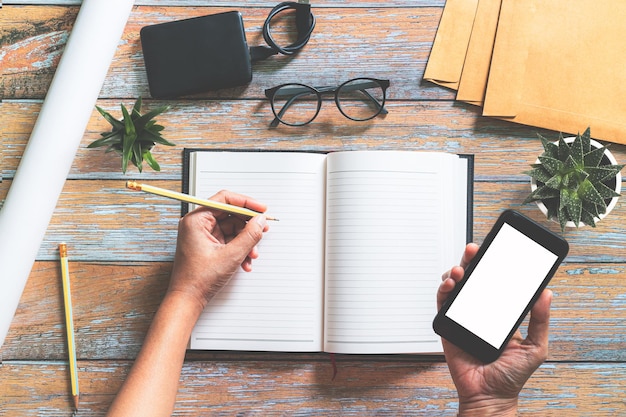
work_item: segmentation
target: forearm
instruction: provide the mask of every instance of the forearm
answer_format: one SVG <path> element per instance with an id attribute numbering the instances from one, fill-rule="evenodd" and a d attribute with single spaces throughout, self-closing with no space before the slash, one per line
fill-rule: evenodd
<path id="1" fill-rule="evenodd" d="M 483 417 L 515 417 L 518 415 L 517 410 L 517 398 L 512 399 L 487 399 L 478 401 L 474 401 L 470 403 L 464 402 L 459 402 L 459 417 L 472 417 L 476 416 Z"/>
<path id="2" fill-rule="evenodd" d="M 108 416 L 170 416 L 173 410 L 181 372 L 187 345 L 192 329 L 202 309 L 183 295 L 176 293 L 168 293 L 157 311 L 140 352 L 126 380 L 115 399 L 109 411 Z"/>

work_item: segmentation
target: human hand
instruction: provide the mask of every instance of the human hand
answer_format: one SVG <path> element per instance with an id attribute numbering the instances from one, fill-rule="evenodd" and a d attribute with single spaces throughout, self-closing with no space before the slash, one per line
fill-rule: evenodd
<path id="1" fill-rule="evenodd" d="M 532 373 L 547 359 L 549 318 L 552 291 L 545 289 L 531 310 L 527 337 L 523 339 L 518 329 L 497 361 L 486 364 L 444 339 L 442 341 L 445 355 L 451 375 L 459 396 L 459 416 L 470 416 L 474 415 L 487 416 L 499 416 L 516 415 L 518 394 Z M 439 310 L 455 286 L 463 278 L 464 270 L 477 253 L 478 246 L 470 243 L 465 250 L 460 266 L 455 266 L 444 274 L 437 295 L 437 304 Z"/>
<path id="2" fill-rule="evenodd" d="M 168 293 L 176 292 L 189 296 L 202 310 L 213 296 L 227 283 L 240 266 L 244 271 L 250 271 L 252 260 L 258 257 L 257 244 L 268 229 L 264 215 L 259 215 L 249 219 L 205 207 L 201 207 L 185 215 L 179 223 L 176 253 Z M 263 213 L 266 209 L 265 205 L 245 196 L 227 191 L 221 191 L 209 199 L 246 208 Z"/>

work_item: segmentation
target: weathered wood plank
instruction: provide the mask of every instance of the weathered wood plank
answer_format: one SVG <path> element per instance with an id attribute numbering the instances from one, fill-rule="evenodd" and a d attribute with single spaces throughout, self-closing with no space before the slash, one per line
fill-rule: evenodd
<path id="1" fill-rule="evenodd" d="M 355 8 L 368 7 L 443 7 L 445 0 L 391 0 L 383 2 L 358 0 L 353 1 L 339 0 L 315 0 L 311 2 L 313 8 L 328 7 L 351 7 Z M 193 6 L 206 6 L 206 0 L 137 0 L 133 3 L 137 6 L 151 5 L 154 6 L 184 6 L 188 7 Z M 242 4 L 228 0 L 213 0 L 210 5 L 217 6 L 224 6 L 235 7 L 239 9 L 245 9 L 249 7 L 265 7 L 270 8 L 279 3 L 278 1 L 258 0 L 249 0 Z M 80 5 L 83 0 L 4 0 L 3 5 L 31 5 L 35 3 L 39 5 Z"/>
<path id="2" fill-rule="evenodd" d="M 37 258 L 41 260 L 55 260 L 58 256 L 58 243 L 64 241 L 73 244 L 73 259 L 77 261 L 170 261 L 174 250 L 177 225 L 180 214 L 180 202 L 145 193 L 140 193 L 125 189 L 125 180 L 71 180 L 66 182 Z M 622 263 L 626 261 L 626 249 L 623 226 L 626 222 L 626 205 L 621 199 L 609 216 L 593 228 L 568 229 L 565 234 L 571 247 L 567 262 L 599 262 Z M 531 204 L 522 206 L 521 203 L 528 193 L 529 187 L 525 182 L 476 182 L 474 202 L 474 240 L 480 243 L 501 211 L 507 208 L 516 209 L 545 224 L 555 231 L 560 231 L 556 222 L 546 222 L 537 208 Z M 145 181 L 164 188 L 181 190 L 180 181 L 160 181 Z M 0 183 L 0 201 L 12 183 L 9 179 Z"/>
<path id="3" fill-rule="evenodd" d="M 390 79 L 393 87 L 389 92 L 390 99 L 449 99 L 455 97 L 450 91 L 422 81 L 423 72 L 441 15 L 441 8 L 423 7 L 389 8 L 333 8 L 316 9 L 317 24 L 314 34 L 304 50 L 294 57 L 276 56 L 253 65 L 253 81 L 247 86 L 199 94 L 195 98 L 263 98 L 263 89 L 287 82 L 303 82 L 315 86 L 339 83 L 358 76 L 372 76 Z M 3 57 L 3 76 L 0 92 L 0 98 L 43 98 L 50 83 L 77 12 L 78 7 L 28 6 L 4 7 L 0 17 L 0 53 Z M 233 9 L 220 7 L 166 7 L 136 6 L 130 17 L 100 94 L 101 98 L 149 96 L 139 36 L 140 29 L 148 25 L 216 13 Z M 261 28 L 269 10 L 265 8 L 245 9 L 244 15 L 248 44 L 252 46 L 264 44 Z"/>
<path id="4" fill-rule="evenodd" d="M 534 206 L 518 206 L 527 192 L 527 177 L 521 173 L 541 150 L 536 133 L 555 135 L 538 129 L 480 117 L 478 108 L 454 102 L 454 93 L 421 80 L 445 0 L 393 0 L 383 3 L 364 0 L 313 0 L 318 25 L 310 43 L 296 58 L 276 57 L 254 65 L 254 78 L 249 86 L 198 95 L 185 100 L 169 101 L 173 108 L 159 118 L 176 148 L 158 147 L 155 153 L 164 171 L 121 174 L 118 159 L 85 147 L 109 126 L 94 111 L 4 346 L 0 371 L 0 415 L 71 415 L 57 248 L 59 240 L 71 242 L 77 340 L 84 415 L 103 415 L 137 352 L 152 317 L 167 287 L 180 204 L 123 190 L 124 180 L 137 178 L 172 189 L 180 189 L 182 147 L 290 150 L 414 149 L 476 154 L 475 240 L 480 242 L 501 209 L 515 208 L 543 222 Z M 456 396 L 442 358 L 398 355 L 338 356 L 339 375 L 333 383 L 326 353 L 296 354 L 241 352 L 188 352 L 176 415 L 417 415 L 455 415 Z M 550 285 L 555 293 L 552 311 L 550 362 L 540 368 L 521 395 L 522 415 L 626 416 L 626 369 L 624 364 L 626 352 L 626 239 L 623 233 L 626 209 L 621 200 L 614 212 L 597 227 L 566 232 L 572 252 Z M 0 202 L 5 197 L 77 13 L 80 0 L 8 0 L 0 13 L 0 52 L 3 74 L 0 84 L 0 168 L 5 181 L 0 182 Z M 250 45 L 261 44 L 260 28 L 274 2 L 255 0 L 246 2 L 186 0 L 137 0 L 97 104 L 117 113 L 120 101 L 130 105 L 138 95 L 149 97 L 138 30 L 145 25 L 236 9 L 242 11 Z M 363 74 L 391 79 L 389 115 L 359 125 L 346 120 L 326 101 L 318 119 L 308 127 L 269 129 L 270 109 L 263 97 L 263 89 L 292 80 L 323 86 Z M 611 146 L 619 162 L 626 161 L 626 146 Z M 147 108 L 164 102 L 145 100 Z"/>
<path id="5" fill-rule="evenodd" d="M 146 331 L 167 287 L 171 266 L 170 262 L 104 263 L 72 262 L 70 266 L 72 285 L 77 352 L 79 359 L 133 359 L 140 347 Z M 555 293 L 552 309 L 551 345 L 550 360 L 575 361 L 626 361 L 626 266 L 622 264 L 573 263 L 563 265 L 549 286 Z M 59 264 L 53 260 L 35 264 L 3 349 L 4 360 L 64 360 L 67 356 Z M 192 356 L 197 359 L 225 359 L 238 353 L 195 352 Z M 318 356 L 279 354 L 265 354 L 272 360 L 314 359 Z M 367 358 L 372 361 L 387 360 L 395 356 L 383 355 Z M 252 354 L 248 359 L 258 359 L 259 355 Z M 586 325 L 580 326 L 581 316 Z"/>
<path id="6" fill-rule="evenodd" d="M 70 268 L 77 354 L 80 358 L 119 358 L 134 357 L 142 342 L 148 327 L 167 287 L 171 263 L 84 263 L 71 261 Z M 30 360 L 41 358 L 52 360 L 62 360 L 67 354 L 65 335 L 65 322 L 59 261 L 35 263 L 14 319 L 12 328 L 3 348 L 3 357 Z M 74 248 L 69 244 L 70 257 Z"/>
<path id="7" fill-rule="evenodd" d="M 326 360 L 304 362 L 262 361 L 243 362 L 235 361 L 185 362 L 174 416 L 207 415 L 286 416 L 456 416 L 457 396 L 445 364 L 416 362 L 409 359 L 403 362 L 370 362 L 338 358 L 338 375 L 333 382 L 331 363 Z M 617 416 L 626 413 L 625 364 L 587 364 L 549 363 L 543 365 L 528 382 L 520 397 L 520 413 L 525 416 L 565 415 L 570 416 Z M 68 369 L 63 363 L 5 362 L 0 370 L 0 386 L 6 387 L 6 415 L 34 416 L 71 415 Z M 104 414 L 129 369 L 129 363 L 116 361 L 79 361 L 79 373 L 81 380 L 81 415 L 99 416 Z"/>
<path id="8" fill-rule="evenodd" d="M 133 177 L 180 180 L 182 169 L 182 148 L 194 148 L 293 150 L 314 150 L 323 151 L 377 149 L 402 149 L 475 154 L 475 175 L 478 180 L 507 180 L 527 182 L 529 177 L 522 174 L 543 150 L 536 133 L 558 139 L 557 133 L 480 116 L 476 107 L 452 102 L 388 102 L 388 115 L 365 122 L 353 122 L 343 117 L 331 102 L 325 102 L 319 117 L 312 124 L 299 128 L 281 125 L 276 128 L 269 128 L 272 117 L 269 103 L 264 100 L 183 101 L 169 102 L 147 100 L 144 105 L 145 111 L 163 104 L 171 104 L 171 109 L 156 119 L 165 126 L 163 136 L 175 143 L 175 147 L 157 146 L 154 153 L 161 166 L 161 171 L 157 173 L 147 168 L 140 176 L 132 166 L 125 177 L 121 172 L 121 163 L 118 155 L 105 153 L 103 148 L 87 150 L 87 145 L 100 137 L 100 133 L 110 131 L 110 125 L 94 110 L 70 173 L 70 178 L 92 178 L 123 179 Z M 0 117 L 4 132 L 4 152 L 3 169 L 5 178 L 12 178 L 23 154 L 41 106 L 41 102 L 23 101 L 4 101 Z M 97 104 L 121 119 L 120 102 L 131 108 L 134 100 L 99 100 Z M 611 149 L 618 161 L 626 162 L 626 145 L 611 144 Z"/>

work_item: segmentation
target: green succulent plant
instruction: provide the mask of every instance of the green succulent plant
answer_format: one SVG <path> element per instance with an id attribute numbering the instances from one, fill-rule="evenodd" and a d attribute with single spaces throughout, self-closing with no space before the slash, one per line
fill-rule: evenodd
<path id="1" fill-rule="evenodd" d="M 154 171 L 160 171 L 160 166 L 152 155 L 151 150 L 157 143 L 168 146 L 175 146 L 160 135 L 164 127 L 156 123 L 155 117 L 169 109 L 169 106 L 161 106 L 141 115 L 142 100 L 140 96 L 136 101 L 130 113 L 122 103 L 121 108 L 123 117 L 120 121 L 101 108 L 96 106 L 99 113 L 111 124 L 112 128 L 110 132 L 101 133 L 101 138 L 89 144 L 88 148 L 107 146 L 106 153 L 113 151 L 121 155 L 122 159 L 122 172 L 126 173 L 129 161 L 141 172 L 144 160 Z"/>
<path id="2" fill-rule="evenodd" d="M 611 198 L 620 196 L 614 189 L 607 185 L 612 182 L 625 165 L 613 165 L 604 157 L 607 147 L 603 146 L 599 148 L 592 147 L 589 127 L 583 134 L 579 134 L 569 145 L 560 133 L 558 143 L 554 143 L 539 135 L 544 149 L 538 163 L 531 165 L 532 170 L 523 172 L 537 181 L 537 188 L 525 199 L 524 203 L 542 201 L 548 210 L 547 218 L 558 220 L 563 231 L 567 222 L 571 221 L 576 225 L 583 223 L 595 227 L 596 218 L 605 213 L 607 208 L 607 203 Z"/>

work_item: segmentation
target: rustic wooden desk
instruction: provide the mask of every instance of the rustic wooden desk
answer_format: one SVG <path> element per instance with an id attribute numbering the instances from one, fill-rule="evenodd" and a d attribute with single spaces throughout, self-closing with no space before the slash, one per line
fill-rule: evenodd
<path id="1" fill-rule="evenodd" d="M 556 134 L 481 116 L 477 107 L 455 102 L 453 92 L 421 81 L 445 0 L 390 0 L 385 2 L 328 0 L 313 0 L 317 24 L 311 43 L 296 57 L 277 56 L 254 65 L 254 80 L 247 86 L 171 101 L 172 109 L 158 119 L 166 126 L 165 135 L 177 148 L 157 147 L 155 154 L 163 171 L 121 174 L 119 159 L 98 149 L 85 148 L 109 125 L 94 111 L 2 350 L 0 373 L 0 416 L 71 416 L 70 385 L 57 244 L 65 240 L 70 247 L 77 350 L 82 395 L 80 415 L 103 415 L 127 373 L 166 287 L 173 254 L 180 206 L 177 202 L 125 191 L 124 181 L 134 179 L 175 190 L 181 189 L 181 156 L 183 147 L 224 147 L 273 150 L 404 149 L 436 150 L 476 154 L 474 236 L 479 244 L 500 210 L 511 207 L 543 221 L 536 207 L 519 205 L 529 189 L 528 178 L 521 173 L 542 149 L 535 133 Z M 442 357 L 384 356 L 339 356 L 336 380 L 327 354 L 216 352 L 190 352 L 184 368 L 175 415 L 316 416 L 410 416 L 456 415 L 456 393 Z M 614 211 L 596 227 L 566 232 L 572 252 L 550 285 L 555 294 L 552 311 L 550 357 L 521 391 L 521 415 L 606 416 L 626 415 L 626 205 L 620 201 Z M 0 116 L 2 168 L 0 198 L 5 197 L 79 7 L 79 0 L 6 0 L 0 12 L 0 54 L 2 69 Z M 118 112 L 120 101 L 130 106 L 138 95 L 144 97 L 147 108 L 163 104 L 150 99 L 138 32 L 145 25 L 236 9 L 243 13 L 249 45 L 262 44 L 260 28 L 274 1 L 137 0 L 97 103 L 109 111 Z M 391 79 L 387 115 L 365 123 L 349 122 L 332 105 L 325 106 L 315 122 L 303 128 L 267 128 L 272 117 L 262 90 L 289 81 L 318 85 L 338 83 L 360 75 Z M 626 161 L 626 147 L 614 144 L 611 148 L 621 162 Z"/>

